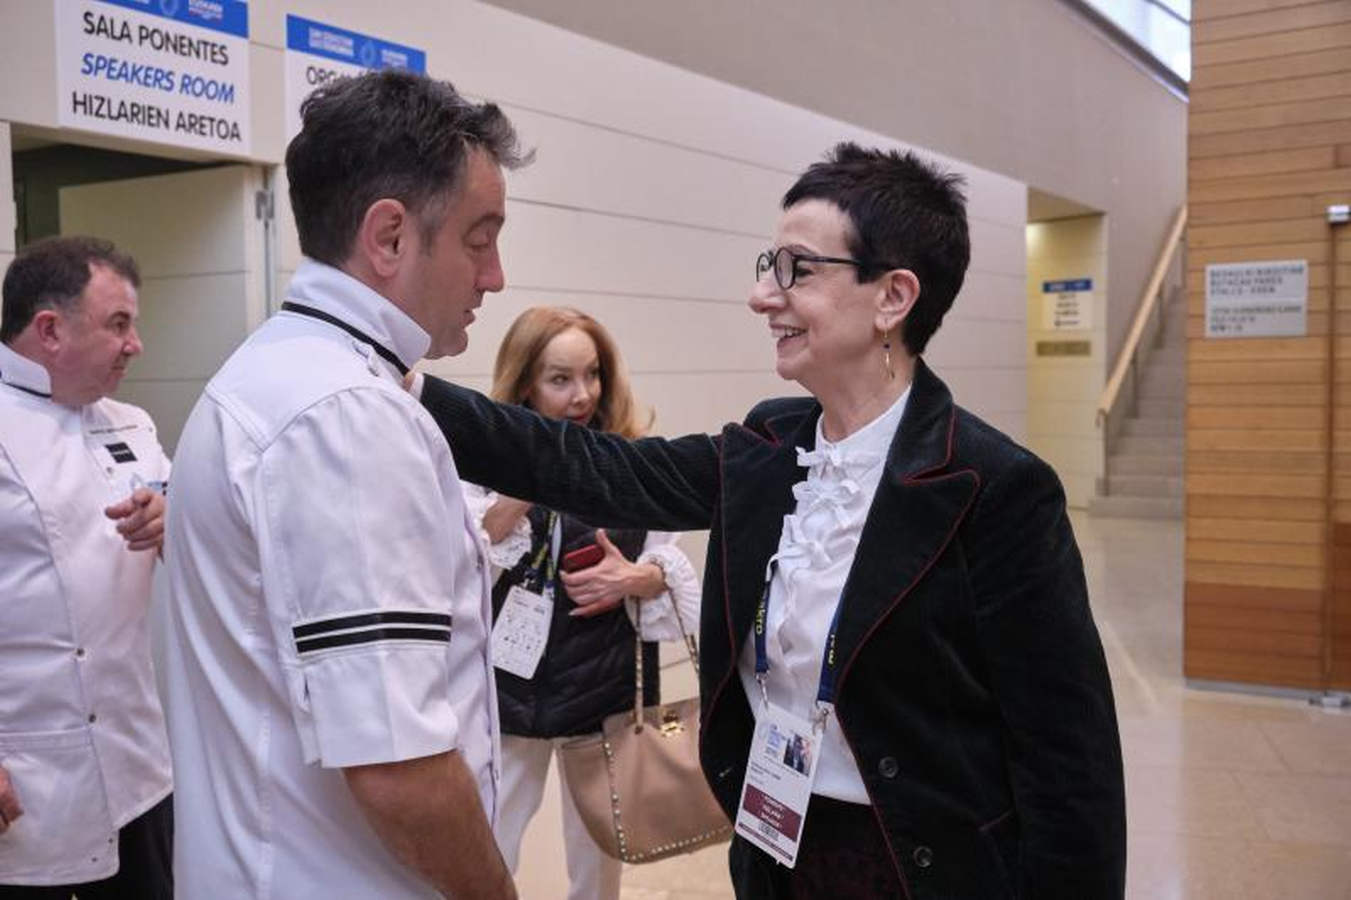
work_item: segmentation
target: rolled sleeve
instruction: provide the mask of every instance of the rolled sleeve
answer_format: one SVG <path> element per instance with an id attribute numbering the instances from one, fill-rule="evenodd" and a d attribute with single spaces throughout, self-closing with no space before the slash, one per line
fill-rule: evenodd
<path id="1" fill-rule="evenodd" d="M 261 455 L 256 484 L 265 603 L 307 763 L 338 767 L 396 761 L 445 752 L 457 744 L 458 723 L 451 704 L 448 649 L 455 635 L 447 569 L 465 558 L 455 542 L 464 543 L 463 522 L 448 522 L 436 473 L 437 459 L 402 398 L 378 388 L 349 390 L 327 398 L 293 420 Z"/>

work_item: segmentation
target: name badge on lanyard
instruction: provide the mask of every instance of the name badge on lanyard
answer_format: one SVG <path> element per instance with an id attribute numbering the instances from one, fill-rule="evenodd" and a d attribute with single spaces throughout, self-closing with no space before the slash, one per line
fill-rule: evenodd
<path id="1" fill-rule="evenodd" d="M 766 635 L 769 594 L 776 563 L 771 562 L 755 621 L 756 678 L 761 688 L 761 704 L 734 826 L 737 833 L 789 868 L 795 865 L 817 769 L 826 720 L 833 705 L 837 666 L 834 652 L 839 615 L 839 604 L 833 616 L 824 654 L 815 711 L 811 721 L 769 703 L 765 681 L 769 668 Z"/>
<path id="2" fill-rule="evenodd" d="M 491 633 L 491 649 L 494 667 L 527 680 L 532 679 L 545 650 L 551 626 L 556 579 L 555 553 L 551 552 L 558 514 L 550 513 L 546 540 L 530 566 L 541 585 L 540 591 L 531 591 L 518 584 L 510 588 Z"/>

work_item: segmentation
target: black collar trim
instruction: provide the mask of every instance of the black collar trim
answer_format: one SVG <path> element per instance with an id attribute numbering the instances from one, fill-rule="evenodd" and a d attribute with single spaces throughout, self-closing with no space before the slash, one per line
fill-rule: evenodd
<path id="1" fill-rule="evenodd" d="M 345 331 L 359 340 L 372 346 L 375 352 L 391 364 L 402 375 L 407 375 L 410 370 L 395 353 L 359 329 L 330 314 L 318 309 L 291 301 L 285 301 L 280 310 L 313 318 L 333 325 Z"/>
<path id="2" fill-rule="evenodd" d="M 34 396 L 46 399 L 51 399 L 52 394 L 43 392 L 17 384 L 10 382 L 0 382 L 5 384 L 9 387 L 19 390 Z"/>

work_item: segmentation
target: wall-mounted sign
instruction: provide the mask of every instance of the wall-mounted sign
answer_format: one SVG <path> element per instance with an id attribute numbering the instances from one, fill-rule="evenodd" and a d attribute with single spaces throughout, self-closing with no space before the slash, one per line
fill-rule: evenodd
<path id="1" fill-rule="evenodd" d="M 1042 328 L 1046 330 L 1092 330 L 1092 280 L 1087 278 L 1043 282 Z"/>
<path id="2" fill-rule="evenodd" d="M 1207 265 L 1206 270 L 1205 337 L 1211 338 L 1307 336 L 1307 311 L 1308 271 L 1307 260 L 1282 260 Z"/>
<path id="3" fill-rule="evenodd" d="M 1086 340 L 1064 340 L 1060 341 L 1036 341 L 1036 356 L 1041 357 L 1086 357 L 1091 355 L 1091 342 Z"/>
<path id="4" fill-rule="evenodd" d="M 288 14 L 286 18 L 287 31 L 286 72 L 286 135 L 288 140 L 301 130 L 300 108 L 303 101 L 316 88 L 335 78 L 362 74 L 367 71 L 389 68 L 401 68 L 421 73 L 426 72 L 426 57 L 424 51 Z"/>
<path id="5" fill-rule="evenodd" d="M 241 0 L 55 0 L 58 123 L 64 127 L 234 155 L 248 155 L 250 148 L 250 108 L 247 4 Z"/>

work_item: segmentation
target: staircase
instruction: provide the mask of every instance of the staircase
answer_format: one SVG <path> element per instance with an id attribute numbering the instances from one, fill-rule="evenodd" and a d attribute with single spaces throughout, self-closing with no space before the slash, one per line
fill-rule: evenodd
<path id="1" fill-rule="evenodd" d="M 1090 515 L 1168 519 L 1181 519 L 1183 511 L 1184 418 L 1185 394 L 1186 302 L 1180 291 L 1162 312 L 1160 342 L 1150 354 L 1139 377 L 1135 413 L 1121 423 L 1121 429 L 1109 450 L 1103 489 L 1089 502 Z"/>

